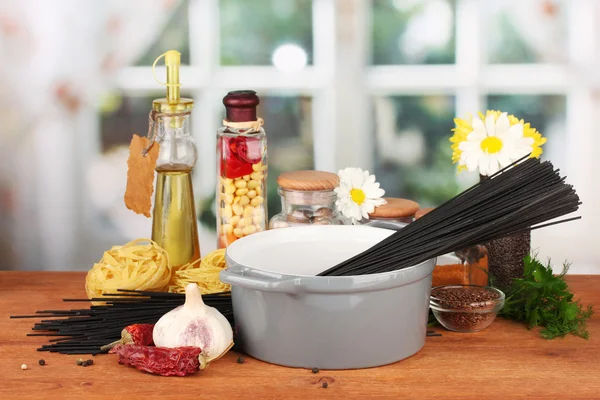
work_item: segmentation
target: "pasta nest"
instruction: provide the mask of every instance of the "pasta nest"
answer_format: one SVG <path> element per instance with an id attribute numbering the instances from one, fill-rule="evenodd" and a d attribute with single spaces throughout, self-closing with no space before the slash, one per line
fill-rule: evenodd
<path id="1" fill-rule="evenodd" d="M 168 291 L 180 293 L 185 292 L 185 287 L 191 283 L 196 283 L 199 287 L 202 294 L 210 294 L 214 293 L 227 292 L 231 291 L 231 286 L 220 281 L 219 273 L 226 267 L 225 255 L 226 249 L 219 249 L 210 253 L 203 258 L 187 264 L 183 266 L 173 273 L 173 281 Z"/>
<path id="2" fill-rule="evenodd" d="M 167 291 L 172 272 L 167 252 L 155 242 L 149 239 L 136 239 L 122 246 L 113 246 L 110 250 L 105 251 L 101 259 L 87 274 L 85 287 L 88 298 L 100 297 L 106 293 L 116 293 L 118 289 L 156 291 Z"/>

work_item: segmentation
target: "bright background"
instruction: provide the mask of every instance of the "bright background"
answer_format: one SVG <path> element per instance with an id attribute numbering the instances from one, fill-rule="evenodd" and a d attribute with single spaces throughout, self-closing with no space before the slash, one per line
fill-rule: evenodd
<path id="1" fill-rule="evenodd" d="M 593 0 L 250 0 L 52 0 L 0 0 L 0 269 L 88 270 L 110 246 L 150 235 L 150 220 L 127 211 L 123 203 L 128 143 L 133 133 L 145 134 L 152 98 L 163 97 L 164 89 L 153 80 L 150 63 L 165 50 L 176 49 L 182 53 L 182 94 L 197 101 L 191 126 L 200 154 L 194 178 L 203 253 L 216 248 L 214 228 L 215 134 L 225 113 L 221 101 L 229 89 L 255 89 L 261 98 L 258 115 L 265 119 L 269 146 L 269 215 L 280 209 L 274 181 L 281 171 L 313 168 L 335 172 L 345 166 L 358 166 L 375 173 L 388 195 L 415 199 L 423 206 L 438 205 L 478 179 L 469 173 L 457 175 L 450 159 L 450 135 L 454 117 L 496 108 L 523 118 L 549 138 L 542 156 L 561 168 L 583 199 L 582 221 L 533 232 L 533 247 L 557 264 L 566 259 L 573 262 L 572 273 L 600 273 L 600 248 L 595 237 L 600 218 L 593 209 L 600 197 L 599 162 L 595 152 L 595 118 L 600 112 L 600 47 L 600 2 Z"/>

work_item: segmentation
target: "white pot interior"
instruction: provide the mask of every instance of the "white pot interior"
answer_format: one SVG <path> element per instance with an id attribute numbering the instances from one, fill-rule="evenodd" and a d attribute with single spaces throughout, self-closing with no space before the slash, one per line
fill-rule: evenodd
<path id="1" fill-rule="evenodd" d="M 363 226 L 352 226 L 348 225 L 334 226 L 315 226 L 282 228 L 257 233 L 240 239 L 231 244 L 227 249 L 227 256 L 236 263 L 243 266 L 264 271 L 290 275 L 305 276 L 314 276 L 327 269 L 364 251 L 394 233 L 392 230 Z"/>
<path id="2" fill-rule="evenodd" d="M 448 254 L 447 254 L 437 257 L 437 260 L 436 265 L 440 266 L 447 265 L 460 264 L 462 263 L 461 259 L 452 253 Z"/>

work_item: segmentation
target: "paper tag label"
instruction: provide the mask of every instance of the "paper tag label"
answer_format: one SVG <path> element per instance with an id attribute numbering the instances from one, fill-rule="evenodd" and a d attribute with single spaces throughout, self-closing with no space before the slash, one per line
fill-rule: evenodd
<path id="1" fill-rule="evenodd" d="M 129 151 L 127 179 L 127 184 L 124 199 L 126 207 L 138 214 L 142 214 L 148 218 L 150 218 L 152 199 L 151 199 L 154 188 L 154 174 L 159 151 L 159 144 L 155 141 L 145 157 L 142 154 L 143 150 L 151 143 L 148 138 L 139 136 L 134 133 L 129 147 Z"/>

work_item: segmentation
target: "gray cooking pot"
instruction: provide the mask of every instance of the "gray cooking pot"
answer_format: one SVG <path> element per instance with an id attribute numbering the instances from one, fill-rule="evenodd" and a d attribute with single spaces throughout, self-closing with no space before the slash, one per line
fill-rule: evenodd
<path id="1" fill-rule="evenodd" d="M 320 226 L 314 225 L 265 231 L 235 241 L 226 251 L 227 268 L 220 273 L 221 280 L 232 285 L 232 297 L 238 342 L 248 355 L 267 362 L 292 367 L 335 369 L 348 369 L 372 367 L 393 363 L 413 355 L 424 346 L 432 275 L 436 260 L 430 260 L 416 266 L 397 271 L 379 274 L 335 277 L 320 277 L 316 274 L 369 248 L 394 232 L 390 230 L 363 226 Z"/>

